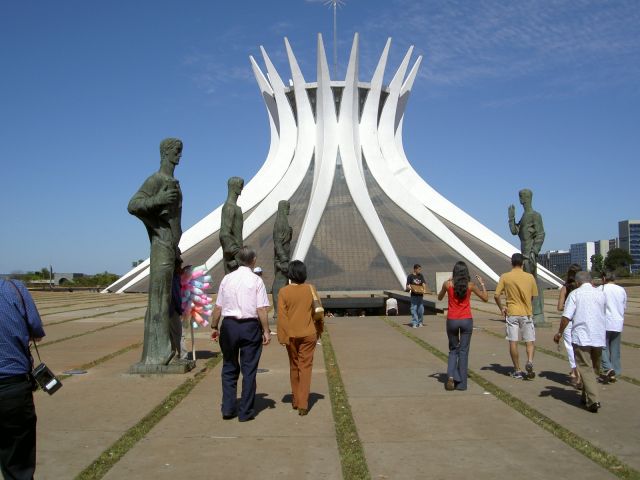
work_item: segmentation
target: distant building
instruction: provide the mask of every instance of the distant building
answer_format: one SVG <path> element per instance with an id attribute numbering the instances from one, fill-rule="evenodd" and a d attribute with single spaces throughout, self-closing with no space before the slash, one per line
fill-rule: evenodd
<path id="1" fill-rule="evenodd" d="M 567 271 L 571 263 L 571 255 L 569 251 L 557 250 L 553 250 L 538 255 L 538 263 L 551 271 L 558 276 L 563 276 Z"/>
<path id="2" fill-rule="evenodd" d="M 608 240 L 604 239 L 606 240 L 598 240 L 594 242 L 595 246 L 595 254 L 600 254 L 604 258 L 606 258 L 608 252 L 611 248 L 615 248 L 616 247 L 611 247 L 611 242 L 615 245 L 616 241 L 616 239 Z"/>
<path id="3" fill-rule="evenodd" d="M 581 243 L 571 244 L 570 249 L 570 262 L 575 263 L 581 266 L 583 270 L 590 271 L 592 268 L 592 264 L 591 257 L 596 253 L 595 246 L 595 242 L 583 242 Z"/>
<path id="4" fill-rule="evenodd" d="M 630 271 L 633 273 L 640 273 L 640 220 L 625 220 L 618 223 L 619 233 L 619 248 L 627 251 L 633 259 L 633 262 L 630 267 Z"/>

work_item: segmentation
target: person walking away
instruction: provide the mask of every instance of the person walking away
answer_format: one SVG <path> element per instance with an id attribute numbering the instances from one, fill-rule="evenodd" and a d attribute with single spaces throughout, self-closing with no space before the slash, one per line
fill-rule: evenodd
<path id="1" fill-rule="evenodd" d="M 582 379 L 582 402 L 590 412 L 597 413 L 601 406 L 596 378 L 599 369 L 602 349 L 605 345 L 606 331 L 606 298 L 602 290 L 593 287 L 590 272 L 582 271 L 575 274 L 578 288 L 571 292 L 566 301 L 558 333 L 554 334 L 554 342 L 558 343 L 568 325 L 572 321 L 571 332 L 574 352 L 578 369 Z"/>
<path id="2" fill-rule="evenodd" d="M 445 386 L 446 390 L 459 390 L 463 391 L 467 389 L 468 358 L 473 327 L 473 321 L 470 302 L 472 292 L 484 302 L 488 302 L 488 294 L 481 276 L 475 275 L 481 288 L 480 290 L 476 284 L 470 280 L 469 270 L 465 262 L 459 261 L 454 266 L 451 279 L 444 282 L 438 296 L 438 300 L 442 300 L 447 293 L 448 297 L 448 307 L 446 329 L 449 345 L 449 350 L 447 374 L 448 378 Z"/>
<path id="3" fill-rule="evenodd" d="M 518 379 L 532 379 L 536 377 L 533 367 L 533 362 L 535 350 L 535 330 L 533 320 L 532 299 L 538 295 L 537 285 L 534 276 L 523 270 L 523 256 L 519 253 L 514 253 L 511 258 L 512 270 L 504 274 L 500 278 L 495 292 L 494 299 L 501 313 L 505 317 L 507 338 L 509 342 L 509 349 L 514 368 L 511 377 Z M 526 345 L 527 361 L 524 372 L 520 369 L 518 343 L 520 333 Z M 506 306 L 502 305 L 500 296 L 504 292 L 506 296 Z"/>
<path id="4" fill-rule="evenodd" d="M 30 294 L 22 282 L 10 280 L 0 280 L 0 469 L 5 479 L 32 479 L 36 468 L 36 428 L 37 418 L 33 398 L 34 381 L 31 376 L 33 361 L 29 348 L 29 341 L 39 342 L 45 335 L 40 315 Z"/>
<path id="5" fill-rule="evenodd" d="M 256 252 L 244 245 L 239 250 L 236 258 L 239 264 L 238 268 L 225 276 L 220 284 L 211 322 L 212 339 L 219 342 L 223 356 L 222 379 L 222 418 L 228 420 L 237 416 L 240 422 L 253 420 L 256 414 L 254 407 L 256 388 L 256 375 L 263 345 L 270 344 L 270 333 L 267 317 L 267 312 L 270 305 L 263 280 L 252 272 L 256 262 Z M 241 371 L 243 377 L 241 399 L 237 406 L 237 382 Z M 219 324 L 222 317 L 222 323 L 219 330 Z"/>
<path id="6" fill-rule="evenodd" d="M 424 277 L 421 272 L 422 268 L 418 263 L 413 266 L 413 273 L 409 274 L 407 278 L 406 291 L 410 291 L 410 299 L 411 303 L 410 310 L 412 318 L 412 328 L 423 327 L 423 316 L 424 312 L 423 297 L 426 292 L 426 282 Z"/>
<path id="7" fill-rule="evenodd" d="M 277 331 L 279 343 L 286 347 L 289 359 L 293 409 L 297 409 L 300 416 L 307 415 L 309 408 L 309 398 L 314 354 L 317 340 L 322 332 L 322 320 L 314 322 L 313 318 L 314 296 L 318 298 L 314 285 L 306 284 L 307 272 L 305 264 L 298 260 L 293 260 L 288 267 L 288 276 L 290 284 L 280 289 L 278 297 L 278 318 Z"/>
<path id="8" fill-rule="evenodd" d="M 603 281 L 602 290 L 605 296 L 606 302 L 606 334 L 605 345 L 602 351 L 601 367 L 602 369 L 602 380 L 607 383 L 616 381 L 616 375 L 621 375 L 621 359 L 620 355 L 621 335 L 623 329 L 624 319 L 624 314 L 626 309 L 627 297 L 625 289 L 615 283 L 616 277 L 613 272 L 607 272 L 603 277 Z"/>
<path id="9" fill-rule="evenodd" d="M 570 265 L 567 271 L 565 282 L 560 291 L 557 306 L 557 310 L 561 313 L 564 309 L 565 302 L 567 297 L 573 290 L 577 288 L 577 283 L 575 280 L 575 274 L 583 269 L 579 264 L 575 264 Z M 571 370 L 570 377 L 570 381 L 576 388 L 581 389 L 581 381 L 576 364 L 572 345 L 571 334 L 571 325 L 564 329 L 563 340 L 567 354 L 568 359 Z"/>

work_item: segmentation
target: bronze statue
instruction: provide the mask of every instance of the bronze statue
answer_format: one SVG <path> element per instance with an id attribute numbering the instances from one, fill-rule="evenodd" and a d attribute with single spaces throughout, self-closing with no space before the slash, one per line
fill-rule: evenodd
<path id="1" fill-rule="evenodd" d="M 241 209 L 237 204 L 237 200 L 244 186 L 244 180 L 239 177 L 232 177 L 228 179 L 228 197 L 222 209 L 221 220 L 221 226 L 219 236 L 220 241 L 223 251 L 223 263 L 225 275 L 237 269 L 239 265 L 236 256 L 243 245 L 243 214 Z"/>
<path id="2" fill-rule="evenodd" d="M 170 336 L 170 324 L 173 313 L 171 308 L 172 284 L 176 264 L 180 262 L 180 251 L 178 247 L 182 232 L 181 224 L 182 195 L 179 183 L 174 177 L 174 171 L 180 160 L 183 148 L 182 140 L 174 138 L 166 138 L 160 144 L 161 163 L 159 171 L 149 177 L 131 199 L 128 206 L 129 213 L 140 219 L 146 227 L 150 242 L 150 268 L 148 305 L 144 322 L 144 344 L 141 362 L 130 369 L 134 373 L 145 373 L 164 372 L 160 366 L 166 366 L 174 356 Z"/>
<path id="3" fill-rule="evenodd" d="M 290 203 L 286 200 L 281 200 L 278 205 L 278 210 L 274 226 L 273 234 L 274 250 L 274 280 L 272 286 L 272 293 L 274 312 L 274 319 L 277 318 L 277 309 L 278 293 L 280 289 L 288 284 L 288 269 L 290 257 L 292 234 L 292 228 L 289 224 L 288 217 L 290 210 Z"/>
<path id="4" fill-rule="evenodd" d="M 523 189 L 519 191 L 519 199 L 524 208 L 524 212 L 519 222 L 515 223 L 515 208 L 512 204 L 508 209 L 509 225 L 512 235 L 518 235 L 521 241 L 521 252 L 524 258 L 523 270 L 533 275 L 537 279 L 537 262 L 538 256 L 545 238 L 545 234 L 541 214 L 532 209 L 532 191 L 528 189 Z M 545 323 L 543 309 L 543 290 L 538 287 L 539 295 L 532 302 L 534 322 L 537 325 Z"/>

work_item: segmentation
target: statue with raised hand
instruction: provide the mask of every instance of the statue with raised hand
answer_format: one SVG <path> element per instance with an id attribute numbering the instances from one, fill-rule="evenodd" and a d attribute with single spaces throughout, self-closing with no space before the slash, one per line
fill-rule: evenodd
<path id="1" fill-rule="evenodd" d="M 545 234 L 541 214 L 532 209 L 532 191 L 528 189 L 523 189 L 519 191 L 519 199 L 524 209 L 523 214 L 519 222 L 515 222 L 515 205 L 509 205 L 508 212 L 509 225 L 511 233 L 519 236 L 521 243 L 521 252 L 524 258 L 523 270 L 533 275 L 537 279 L 537 259 L 545 238 Z M 537 325 L 544 323 L 543 302 L 543 290 L 538 287 L 539 296 L 533 299 L 533 309 L 534 323 Z"/>
<path id="2" fill-rule="evenodd" d="M 132 366 L 131 371 L 135 373 L 144 373 L 165 372 L 158 366 L 166 366 L 174 356 L 170 336 L 172 284 L 176 264 L 180 257 L 179 242 L 182 234 L 181 225 L 182 194 L 178 180 L 174 178 L 174 171 L 180 160 L 183 148 L 183 142 L 176 138 L 166 138 L 160 144 L 160 155 L 161 159 L 159 171 L 148 177 L 131 199 L 128 205 L 128 212 L 144 222 L 150 241 L 150 266 L 148 304 L 144 322 L 144 338 L 142 358 L 139 364 Z"/>
<path id="3" fill-rule="evenodd" d="M 273 234 L 274 250 L 274 280 L 272 286 L 272 295 L 274 310 L 274 319 L 277 318 L 277 309 L 278 293 L 280 289 L 288 284 L 288 269 L 290 258 L 292 234 L 292 227 L 289 225 L 288 216 L 290 212 L 290 203 L 286 200 L 281 200 L 278 205 L 278 210 L 274 226 Z"/>
<path id="4" fill-rule="evenodd" d="M 225 275 L 237 269 L 239 265 L 236 257 L 243 245 L 243 214 L 241 209 L 237 204 L 237 200 L 241 193 L 244 186 L 244 180 L 239 177 L 232 177 L 228 179 L 228 197 L 222 209 L 221 218 L 221 226 L 219 236 L 220 241 L 223 252 L 223 264 Z"/>

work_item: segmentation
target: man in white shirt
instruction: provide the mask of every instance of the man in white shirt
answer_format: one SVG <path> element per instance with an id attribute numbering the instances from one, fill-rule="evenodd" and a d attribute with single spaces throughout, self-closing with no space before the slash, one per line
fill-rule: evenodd
<path id="1" fill-rule="evenodd" d="M 602 290 L 606 299 L 606 333 L 605 346 L 602 351 L 602 359 L 601 363 L 602 371 L 602 378 L 604 382 L 615 382 L 616 376 L 621 374 L 620 346 L 621 340 L 621 333 L 623 329 L 624 315 L 626 308 L 627 297 L 625 289 L 615 283 L 616 278 L 614 272 L 607 272 L 603 277 L 603 283 Z"/>
<path id="2" fill-rule="evenodd" d="M 606 302 L 604 293 L 592 285 L 590 272 L 582 271 L 577 273 L 575 279 L 579 287 L 570 293 L 566 300 L 559 330 L 553 340 L 558 343 L 565 328 L 572 321 L 571 337 L 577 366 L 583 382 L 582 393 L 582 402 L 590 412 L 597 413 L 600 407 L 598 387 L 596 376 L 599 372 L 601 352 L 605 344 L 606 328 L 605 306 Z"/>
<path id="3" fill-rule="evenodd" d="M 386 304 L 386 312 L 385 312 L 387 316 L 394 316 L 398 315 L 398 304 L 396 299 L 392 297 L 391 297 L 387 299 Z"/>
<path id="4" fill-rule="evenodd" d="M 255 416 L 254 404 L 256 389 L 256 375 L 263 345 L 270 343 L 270 331 L 268 325 L 267 312 L 270 305 L 262 278 L 252 272 L 256 262 L 256 252 L 245 246 L 240 249 L 236 257 L 240 265 L 238 269 L 226 275 L 219 286 L 216 302 L 211 321 L 212 339 L 219 342 L 223 356 L 223 365 L 221 374 L 222 386 L 222 404 L 221 408 L 223 419 L 231 419 L 237 416 L 240 422 L 252 420 Z M 241 399 L 237 406 L 237 383 L 241 371 L 243 376 Z M 218 328 L 221 317 L 223 321 L 219 333 Z"/>

